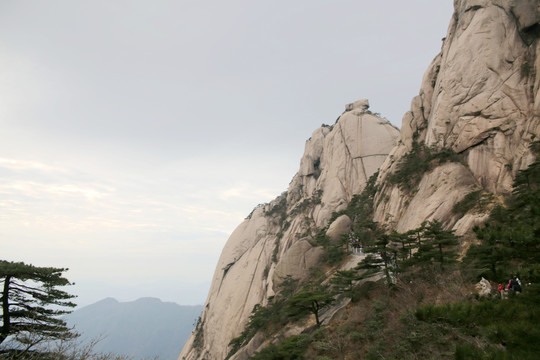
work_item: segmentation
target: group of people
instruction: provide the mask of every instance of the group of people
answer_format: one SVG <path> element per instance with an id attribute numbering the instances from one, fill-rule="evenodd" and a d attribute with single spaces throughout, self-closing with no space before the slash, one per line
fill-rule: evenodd
<path id="1" fill-rule="evenodd" d="M 353 253 L 359 253 L 363 252 L 364 246 L 353 234 L 349 234 L 349 245 L 351 248 Z"/>
<path id="2" fill-rule="evenodd" d="M 518 277 L 514 277 L 509 280 L 507 285 L 506 286 L 501 283 L 499 283 L 498 287 L 498 291 L 501 297 L 501 299 L 506 299 L 508 296 L 509 291 L 514 291 L 518 294 L 521 293 L 522 289 L 522 285 L 520 280 Z"/>
<path id="3" fill-rule="evenodd" d="M 370 248 L 375 247 L 375 245 L 369 243 L 361 242 L 358 236 L 353 232 L 349 233 L 349 241 L 348 245 L 353 253 L 363 253 L 365 248 Z"/>

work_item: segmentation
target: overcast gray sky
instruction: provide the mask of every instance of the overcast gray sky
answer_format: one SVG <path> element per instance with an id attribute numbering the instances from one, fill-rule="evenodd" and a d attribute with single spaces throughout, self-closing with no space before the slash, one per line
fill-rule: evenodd
<path id="1" fill-rule="evenodd" d="M 298 169 L 306 139 L 322 124 L 333 124 L 349 102 L 368 97 L 371 107 L 399 127 L 412 98 L 417 94 L 424 71 L 440 49 L 452 12 L 452 0 L 287 0 L 79 0 L 0 0 L 0 258 L 43 266 L 69 267 L 68 278 L 77 284 L 68 290 L 79 295 L 78 303 L 83 306 L 109 296 L 124 302 L 148 295 L 183 304 L 203 304 L 217 260 L 229 235 L 258 203 L 267 202 L 283 192 Z"/>

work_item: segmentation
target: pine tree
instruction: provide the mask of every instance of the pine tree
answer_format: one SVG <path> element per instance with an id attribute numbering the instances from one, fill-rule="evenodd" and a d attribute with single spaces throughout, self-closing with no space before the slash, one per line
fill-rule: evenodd
<path id="1" fill-rule="evenodd" d="M 60 317 L 72 311 L 67 309 L 76 305 L 69 301 L 73 296 L 57 288 L 73 284 L 61 275 L 68 269 L 63 268 L 37 267 L 19 262 L 11 262 L 0 260 L 0 278 L 2 282 L 2 290 L 0 299 L 2 310 L 2 326 L 0 330 L 0 344 L 9 341 L 10 349 L 21 348 L 29 349 L 38 343 L 53 340 L 64 340 L 71 339 L 77 336 Z"/>
<path id="2" fill-rule="evenodd" d="M 458 238 L 452 230 L 444 230 L 441 223 L 437 220 L 436 220 L 422 224 L 424 230 L 422 233 L 422 243 L 417 253 L 418 257 L 425 260 L 431 260 L 439 263 L 441 270 L 444 269 L 444 265 L 455 261 L 457 254 L 454 247 L 458 245 Z"/>
<path id="3" fill-rule="evenodd" d="M 482 240 L 480 244 L 474 244 L 469 248 L 465 262 L 469 263 L 473 262 L 477 272 L 477 275 L 500 282 L 503 277 L 503 270 L 508 262 L 510 252 L 506 247 L 501 240 L 500 231 L 501 227 L 497 225 L 493 226 L 488 223 L 482 228 L 474 228 L 478 238 Z"/>
<path id="4" fill-rule="evenodd" d="M 409 233 L 399 233 L 394 230 L 390 235 L 391 241 L 396 244 L 398 244 L 396 255 L 397 255 L 397 261 L 401 262 L 405 262 L 413 256 L 412 252 L 416 247 L 416 239 L 409 235 Z"/>
<path id="5" fill-rule="evenodd" d="M 397 250 L 391 246 L 391 242 L 392 236 L 387 234 L 379 234 L 375 242 L 373 247 L 363 249 L 368 254 L 358 265 L 355 269 L 367 271 L 362 275 L 362 278 L 366 278 L 379 271 L 382 270 L 388 284 L 393 283 L 391 272 L 392 263 L 397 257 Z"/>
<path id="6" fill-rule="evenodd" d="M 334 294 L 333 294 L 327 290 L 329 289 L 321 285 L 316 285 L 308 282 L 303 288 L 292 296 L 288 303 L 289 314 L 292 316 L 301 316 L 307 313 L 312 313 L 315 317 L 316 323 L 318 327 L 321 325 L 319 313 L 322 309 L 334 302 Z"/>
<path id="7" fill-rule="evenodd" d="M 339 291 L 348 295 L 351 296 L 352 291 L 353 287 L 353 282 L 358 280 L 361 278 L 358 274 L 358 270 L 352 269 L 350 270 L 338 270 L 334 276 L 331 280 L 331 283 L 335 284 L 338 287 Z"/>

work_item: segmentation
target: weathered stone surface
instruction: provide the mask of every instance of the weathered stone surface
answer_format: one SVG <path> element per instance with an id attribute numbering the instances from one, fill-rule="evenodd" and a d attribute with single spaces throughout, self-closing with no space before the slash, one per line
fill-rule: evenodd
<path id="1" fill-rule="evenodd" d="M 327 230 L 326 234 L 330 239 L 333 243 L 337 243 L 341 239 L 343 235 L 347 235 L 350 232 L 352 223 L 351 219 L 346 215 L 341 215 L 332 222 Z"/>
<path id="2" fill-rule="evenodd" d="M 470 192 L 479 189 L 499 195 L 509 192 L 516 173 L 534 160 L 528 145 L 540 136 L 540 66 L 538 32 L 538 0 L 454 0 L 455 10 L 440 54 L 436 56 L 423 77 L 419 95 L 412 100 L 410 110 L 403 118 L 401 138 L 396 146 L 398 131 L 387 122 L 369 113 L 365 100 L 349 104 L 335 125 L 318 128 L 307 142 L 299 171 L 294 177 L 286 194 L 258 209 L 231 236 L 218 263 L 202 318 L 203 341 L 199 347 L 194 347 L 194 335 L 186 345 L 179 359 L 220 360 L 226 357 L 230 340 L 240 334 L 255 304 L 265 305 L 268 297 L 274 295 L 280 279 L 289 274 L 302 277 L 308 267 L 311 248 L 304 238 L 313 236 L 315 231 L 326 226 L 333 212 L 344 209 L 354 194 L 360 193 L 370 176 L 381 166 L 377 182 L 379 189 L 375 197 L 374 221 L 390 230 L 404 231 L 416 227 L 426 220 L 439 219 L 447 229 L 453 228 L 458 235 L 465 234 L 488 215 L 481 211 L 470 212 L 461 217 L 455 215 L 451 209 Z M 424 174 L 417 188 L 406 192 L 386 180 L 398 167 L 405 154 L 411 150 L 414 142 L 424 144 L 436 150 L 451 149 L 460 155 L 462 161 L 439 164 Z M 304 328 L 296 323 L 298 334 Z M 249 352 L 238 353 L 240 359 Z"/>
<path id="3" fill-rule="evenodd" d="M 467 213 L 457 221 L 453 227 L 457 236 L 461 236 L 465 234 L 476 226 L 483 224 L 489 217 L 489 214 L 485 213 Z"/>
<path id="4" fill-rule="evenodd" d="M 317 227 L 324 227 L 334 211 L 338 211 L 346 207 L 353 195 L 361 191 L 369 178 L 379 167 L 386 157 L 392 147 L 396 144 L 399 131 L 387 121 L 370 114 L 365 113 L 357 114 L 353 111 L 344 113 L 332 128 L 324 127 L 315 131 L 310 139 L 306 144 L 305 155 L 302 159 L 299 173 L 293 178 L 290 189 L 300 189 L 301 193 L 294 190 L 289 190 L 288 203 L 300 197 L 305 198 L 312 197 L 317 191 L 322 190 L 320 206 L 314 207 L 313 218 Z"/>
<path id="5" fill-rule="evenodd" d="M 365 112 L 366 111 L 369 109 L 369 103 L 368 99 L 362 99 L 357 101 L 356 101 L 345 106 L 345 111 L 350 111 L 357 110 Z"/>
<path id="6" fill-rule="evenodd" d="M 265 275 L 265 270 L 270 264 L 274 247 L 274 237 L 270 235 L 273 226 L 268 217 L 264 216 L 264 208 L 259 208 L 253 212 L 250 219 L 243 222 L 232 234 L 219 259 L 214 275 L 211 288 L 201 317 L 205 340 L 201 347 L 193 350 L 193 335 L 188 342 L 185 348 L 191 348 L 188 353 L 181 355 L 189 359 L 222 359 L 226 357 L 228 344 L 232 338 L 229 334 L 239 335 L 255 304 L 260 303 L 266 298 L 268 284 Z"/>
<path id="7" fill-rule="evenodd" d="M 425 175 L 419 185 L 418 190 L 410 202 L 409 206 L 401 208 L 404 210 L 395 227 L 397 231 L 404 232 L 410 229 L 419 227 L 423 221 L 436 219 L 444 223 L 448 223 L 451 219 L 453 215 L 452 210 L 455 204 L 461 200 L 468 193 L 476 189 L 477 185 L 476 181 L 469 170 L 464 165 L 457 163 L 447 163 L 435 169 L 431 172 Z"/>
<path id="8" fill-rule="evenodd" d="M 320 262 L 321 257 L 323 254 L 322 248 L 311 246 L 307 240 L 301 240 L 294 243 L 284 254 L 275 268 L 273 279 L 275 286 L 278 286 L 289 276 L 295 279 L 302 280 L 308 277 L 311 269 L 315 268 Z"/>
<path id="9" fill-rule="evenodd" d="M 262 345 L 265 344 L 265 335 L 262 333 L 257 333 L 249 342 L 248 344 L 230 358 L 230 360 L 246 360 L 260 350 L 259 350 Z"/>
<path id="10" fill-rule="evenodd" d="M 486 297 L 491 295 L 492 288 L 490 282 L 484 278 L 482 276 L 482 278 L 475 286 L 476 291 L 478 295 L 482 297 Z"/>
<path id="11" fill-rule="evenodd" d="M 515 15 L 518 25 L 520 31 L 525 31 L 530 28 L 536 25 L 540 22 L 540 3 L 536 0 L 514 0 L 511 5 L 511 12 Z"/>
<path id="12" fill-rule="evenodd" d="M 374 220 L 400 230 L 407 230 L 426 220 L 434 218 L 445 221 L 446 226 L 465 233 L 486 214 L 476 214 L 465 221 L 452 216 L 450 203 L 458 202 L 460 190 L 462 196 L 476 188 L 482 188 L 496 194 L 510 193 L 515 175 L 531 163 L 533 158 L 528 146 L 540 133 L 540 104 L 538 70 L 540 65 L 538 57 L 538 41 L 531 42 L 531 34 L 538 30 L 538 1 L 482 0 L 457 0 L 455 4 L 456 9 L 440 54 L 433 61 L 424 76 L 419 95 L 413 99 L 410 110 L 403 118 L 400 145 L 393 150 L 382 166 L 378 182 L 383 189 L 377 194 L 377 207 Z M 462 156 L 465 166 L 458 174 L 453 172 L 454 180 L 458 182 L 455 189 L 445 186 L 437 176 L 442 176 L 438 170 L 426 174 L 417 190 L 406 194 L 395 185 L 388 184 L 385 180 L 387 176 L 395 171 L 404 155 L 412 149 L 413 140 L 436 149 L 449 148 Z M 445 187 L 451 193 L 447 200 L 443 194 Z M 431 194 L 429 189 L 443 187 Z"/>
<path id="13" fill-rule="evenodd" d="M 355 102 L 351 111 L 345 112 L 334 126 L 323 126 L 315 131 L 306 143 L 304 155 L 300 162 L 300 169 L 293 179 L 286 194 L 255 210 L 249 219 L 240 224 L 230 237 L 219 259 L 202 317 L 204 340 L 200 347 L 194 347 L 194 335 L 188 341 L 179 359 L 191 359 L 220 360 L 226 357 L 230 340 L 240 334 L 255 304 L 266 304 L 268 297 L 273 296 L 286 275 L 299 279 L 305 278 L 317 263 L 322 254 L 322 249 L 312 247 L 302 235 L 314 236 L 317 229 L 326 226 L 333 212 L 344 209 L 354 194 L 361 192 L 370 176 L 377 170 L 397 141 L 400 132 L 386 121 L 363 111 L 368 101 Z M 336 224 L 336 233 L 349 230 Z M 238 353 L 238 359 L 242 358 L 249 352 Z"/>

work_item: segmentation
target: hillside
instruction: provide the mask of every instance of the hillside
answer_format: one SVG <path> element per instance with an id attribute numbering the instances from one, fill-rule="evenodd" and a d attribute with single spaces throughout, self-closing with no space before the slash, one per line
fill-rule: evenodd
<path id="1" fill-rule="evenodd" d="M 539 342 L 536 286 L 527 287 L 520 298 L 513 295 L 503 303 L 493 286 L 516 276 L 533 284 L 538 280 L 538 202 L 538 171 L 535 164 L 538 154 L 535 141 L 540 137 L 539 51 L 540 17 L 538 1 L 484 0 L 455 0 L 455 8 L 442 48 L 426 71 L 418 96 L 413 99 L 400 131 L 370 112 L 366 100 L 349 104 L 335 124 L 318 128 L 307 142 L 299 170 L 286 192 L 273 201 L 256 208 L 229 238 L 219 261 L 200 322 L 178 359 L 271 359 L 490 358 L 532 358 Z M 507 305 L 520 320 L 517 327 L 497 326 L 511 321 L 501 310 Z M 482 300 L 475 285 L 484 276 L 482 284 L 487 300 Z M 350 241 L 364 249 L 359 253 L 347 246 Z"/>
<path id="2" fill-rule="evenodd" d="M 111 297 L 81 308 L 66 316 L 66 320 L 69 326 L 74 326 L 76 331 L 81 333 L 81 341 L 86 342 L 97 339 L 101 339 L 93 349 L 97 352 L 122 354 L 138 358 L 158 356 L 162 360 L 175 359 L 191 332 L 198 317 L 202 310 L 202 306 L 181 306 L 174 303 L 164 302 L 154 298 L 142 298 L 132 302 L 119 302 Z"/>

